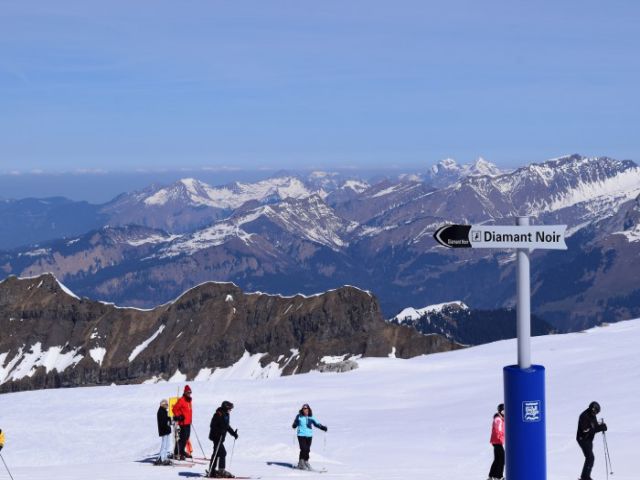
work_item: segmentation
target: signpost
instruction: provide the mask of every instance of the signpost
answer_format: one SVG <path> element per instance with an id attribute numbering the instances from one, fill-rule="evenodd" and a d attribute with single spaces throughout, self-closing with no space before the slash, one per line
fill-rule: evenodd
<path id="1" fill-rule="evenodd" d="M 503 371 L 504 385 L 506 456 L 506 478 L 513 480 L 546 480 L 546 441 L 545 370 L 543 366 L 531 364 L 530 344 L 531 340 L 530 301 L 530 261 L 529 254 L 532 249 L 568 249 L 564 240 L 566 225 L 544 226 L 530 226 L 529 217 L 517 217 L 516 226 L 460 225 L 447 225 L 440 228 L 434 233 L 435 241 L 448 248 L 494 248 L 517 249 L 517 312 L 518 364 L 504 367 Z"/>

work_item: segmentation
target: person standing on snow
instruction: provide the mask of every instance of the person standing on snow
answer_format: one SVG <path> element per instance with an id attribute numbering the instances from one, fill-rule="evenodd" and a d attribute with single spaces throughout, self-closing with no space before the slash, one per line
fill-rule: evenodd
<path id="1" fill-rule="evenodd" d="M 163 399 L 160 403 L 160 406 L 157 412 L 157 421 L 158 433 L 161 438 L 161 444 L 158 458 L 155 463 L 157 465 L 171 465 L 171 462 L 168 458 L 170 443 L 170 439 L 172 431 L 171 424 L 171 420 L 168 413 L 168 409 L 169 405 L 167 400 Z"/>
<path id="2" fill-rule="evenodd" d="M 297 435 L 300 449 L 299 458 L 299 462 L 297 468 L 305 470 L 313 470 L 309 462 L 309 457 L 313 434 L 312 427 L 314 426 L 326 432 L 328 428 L 317 421 L 313 416 L 311 408 L 308 404 L 304 404 L 300 410 L 293 423 L 292 428 L 297 429 Z"/>
<path id="3" fill-rule="evenodd" d="M 211 419 L 210 426 L 209 438 L 213 443 L 213 453 L 207 473 L 207 477 L 220 478 L 234 478 L 234 475 L 225 470 L 226 464 L 226 450 L 224 446 L 224 442 L 227 432 L 237 440 L 238 434 L 237 430 L 232 429 L 230 425 L 230 412 L 234 407 L 233 403 L 224 400 L 221 405 L 216 411 Z"/>
<path id="4" fill-rule="evenodd" d="M 191 388 L 187 384 L 184 389 L 183 395 L 176 403 L 173 408 L 174 419 L 178 424 L 180 428 L 179 437 L 178 458 L 181 460 L 185 460 L 185 458 L 191 458 L 191 455 L 185 452 L 185 448 L 190 436 L 190 432 L 192 420 L 192 405 Z"/>
<path id="5" fill-rule="evenodd" d="M 607 431 L 607 425 L 603 422 L 599 424 L 596 415 L 602 411 L 598 402 L 594 401 L 590 403 L 588 408 L 580 414 L 579 419 L 576 439 L 585 457 L 585 461 L 583 467 L 580 480 L 591 480 L 590 474 L 594 464 L 595 458 L 593 452 L 593 440 L 596 433 Z"/>
<path id="6" fill-rule="evenodd" d="M 503 478 L 504 467 L 505 463 L 505 458 L 504 441 L 505 437 L 504 410 L 504 404 L 500 403 L 497 408 L 497 412 L 493 418 L 490 442 L 493 447 L 494 459 L 489 472 L 489 480 L 499 480 Z"/>

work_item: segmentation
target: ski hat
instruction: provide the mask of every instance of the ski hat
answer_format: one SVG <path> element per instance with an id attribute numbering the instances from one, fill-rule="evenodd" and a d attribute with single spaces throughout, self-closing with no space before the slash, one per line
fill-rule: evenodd
<path id="1" fill-rule="evenodd" d="M 184 389 L 184 393 L 191 393 L 192 391 L 189 385 L 186 385 Z"/>
<path id="2" fill-rule="evenodd" d="M 168 401 L 166 399 L 162 399 L 160 403 L 160 406 L 167 406 L 168 408 Z"/>
<path id="3" fill-rule="evenodd" d="M 503 403 L 502 403 L 497 406 L 497 411 L 499 412 L 503 412 L 505 408 Z"/>
<path id="4" fill-rule="evenodd" d="M 301 409 L 302 409 L 306 408 L 310 410 L 312 408 L 308 405 L 310 404 L 306 404 L 306 403 L 302 405 Z"/>
<path id="5" fill-rule="evenodd" d="M 595 413 L 596 415 L 601 412 L 601 408 L 598 402 L 594 401 L 589 404 L 589 409 Z"/>
<path id="6" fill-rule="evenodd" d="M 233 409 L 234 407 L 233 403 L 225 400 L 225 401 L 222 402 L 221 407 L 223 410 L 227 411 Z"/>

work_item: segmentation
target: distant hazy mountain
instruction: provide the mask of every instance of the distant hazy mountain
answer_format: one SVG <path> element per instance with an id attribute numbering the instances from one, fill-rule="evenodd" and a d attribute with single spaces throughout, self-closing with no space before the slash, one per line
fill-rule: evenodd
<path id="1" fill-rule="evenodd" d="M 432 186 L 440 188 L 448 186 L 469 176 L 485 176 L 494 177 L 508 172 L 500 169 L 494 164 L 480 157 L 474 163 L 460 165 L 453 159 L 449 158 L 442 160 L 431 167 L 423 177 L 424 181 L 429 182 Z"/>
<path id="2" fill-rule="evenodd" d="M 247 202 L 254 201 L 261 203 L 274 203 L 291 198 L 305 198 L 317 192 L 309 188 L 299 179 L 291 176 L 272 178 L 259 182 L 247 184 L 237 182 L 219 187 L 213 187 L 192 178 L 183 179 L 167 187 L 151 187 L 143 191 L 122 195 L 102 208 L 101 211 L 109 216 L 109 224 L 114 225 L 137 224 L 179 233 L 191 231 L 227 216 Z"/>
<path id="3" fill-rule="evenodd" d="M 98 206 L 83 202 L 78 202 L 59 197 L 38 199 L 32 198 L 17 200 L 0 200 L 0 249 L 8 249 L 63 237 L 76 235 L 101 226 L 107 221 L 106 215 L 100 214 Z"/>

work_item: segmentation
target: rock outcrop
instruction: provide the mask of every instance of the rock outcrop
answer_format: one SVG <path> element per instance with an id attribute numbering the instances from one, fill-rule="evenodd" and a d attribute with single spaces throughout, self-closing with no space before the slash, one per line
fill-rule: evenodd
<path id="1" fill-rule="evenodd" d="M 149 310 L 120 307 L 75 296 L 58 282 L 52 274 L 25 279 L 10 277 L 0 283 L 0 391 L 9 391 L 118 383 L 138 383 L 153 379 L 168 379 L 175 375 L 191 380 L 205 372 L 230 366 L 247 355 L 259 355 L 260 367 L 274 369 L 285 375 L 320 369 L 323 357 L 387 356 L 392 352 L 401 358 L 460 348 L 457 344 L 437 335 L 423 335 L 409 327 L 389 324 L 384 321 L 376 298 L 369 293 L 353 287 L 344 287 L 317 295 L 287 297 L 245 292 L 232 283 L 205 283 L 186 292 L 174 301 Z"/>

